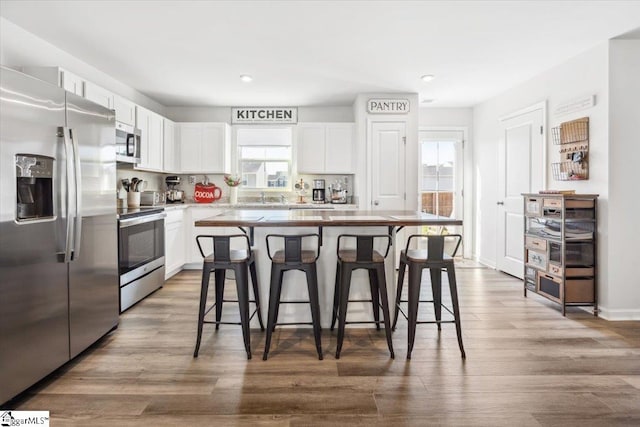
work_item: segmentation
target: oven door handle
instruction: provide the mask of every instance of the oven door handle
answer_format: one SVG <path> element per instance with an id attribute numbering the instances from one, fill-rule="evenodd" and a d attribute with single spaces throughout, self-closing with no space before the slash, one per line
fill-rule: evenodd
<path id="1" fill-rule="evenodd" d="M 128 219 L 123 219 L 119 220 L 119 228 L 124 228 L 136 225 L 155 221 L 160 220 L 166 217 L 166 213 L 161 213 L 132 218 Z"/>

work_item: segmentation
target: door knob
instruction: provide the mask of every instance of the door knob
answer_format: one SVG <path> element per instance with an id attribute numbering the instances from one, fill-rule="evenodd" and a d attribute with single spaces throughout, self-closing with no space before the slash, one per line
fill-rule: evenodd
<path id="1" fill-rule="evenodd" d="M 497 201 L 497 205 L 504 205 L 504 202 L 503 201 L 499 201 L 498 203 Z"/>
<path id="2" fill-rule="evenodd" d="M 379 204 L 379 201 L 377 200 L 376 200 L 372 203 L 376 206 L 380 205 Z"/>

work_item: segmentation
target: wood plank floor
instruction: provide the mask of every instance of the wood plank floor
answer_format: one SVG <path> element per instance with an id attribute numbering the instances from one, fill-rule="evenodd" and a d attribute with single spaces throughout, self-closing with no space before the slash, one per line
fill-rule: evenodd
<path id="1" fill-rule="evenodd" d="M 466 360 L 461 360 L 453 325 L 444 325 L 439 335 L 434 325 L 419 325 L 412 361 L 406 361 L 406 322 L 402 318 L 393 336 L 397 359 L 390 360 L 383 331 L 358 328 L 348 329 L 340 361 L 334 358 L 336 334 L 323 330 L 324 361 L 317 360 L 311 329 L 280 329 L 275 332 L 269 361 L 261 361 L 265 334 L 256 329 L 252 334 L 253 360 L 246 360 L 239 326 L 223 326 L 217 333 L 211 325 L 206 325 L 199 359 L 192 358 L 199 294 L 199 271 L 180 272 L 160 290 L 121 316 L 120 326 L 84 354 L 10 404 L 16 410 L 51 410 L 52 426 L 137 426 L 210 425 L 221 426 L 398 425 L 543 426 L 640 425 L 640 322 L 607 322 L 575 307 L 563 318 L 557 306 L 538 296 L 523 297 L 521 281 L 486 268 L 457 269 Z M 230 304 L 224 310 L 228 316 L 237 318 L 237 306 Z M 430 306 L 423 306 L 422 316 L 429 316 Z"/>

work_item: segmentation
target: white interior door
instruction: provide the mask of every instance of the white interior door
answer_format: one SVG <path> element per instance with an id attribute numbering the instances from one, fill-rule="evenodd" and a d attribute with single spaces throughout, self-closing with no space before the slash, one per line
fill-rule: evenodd
<path id="1" fill-rule="evenodd" d="M 405 162 L 406 124 L 402 122 L 371 122 L 371 129 L 372 159 L 371 164 L 371 208 L 375 210 L 405 210 Z"/>
<path id="2" fill-rule="evenodd" d="M 545 171 L 544 140 L 544 106 L 540 105 L 512 115 L 501 120 L 501 137 L 499 145 L 499 164 L 497 212 L 498 217 L 497 232 L 497 269 L 523 279 L 523 248 L 524 242 L 523 193 L 536 192 L 544 188 Z"/>

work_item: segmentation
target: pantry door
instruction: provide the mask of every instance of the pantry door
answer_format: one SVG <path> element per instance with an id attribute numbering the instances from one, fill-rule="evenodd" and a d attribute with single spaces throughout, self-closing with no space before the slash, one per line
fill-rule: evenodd
<path id="1" fill-rule="evenodd" d="M 405 190 L 405 176 L 406 162 L 405 155 L 406 133 L 406 122 L 371 122 L 371 148 L 372 152 L 370 177 L 371 187 L 371 210 L 404 210 L 406 197 Z"/>
<path id="2" fill-rule="evenodd" d="M 546 171 L 545 164 L 545 145 L 544 130 L 545 104 L 541 103 L 502 118 L 500 122 L 501 130 L 498 153 L 499 159 L 497 209 L 497 269 L 519 278 L 523 279 L 524 227 L 523 202 L 522 193 L 536 192 L 544 188 Z"/>

